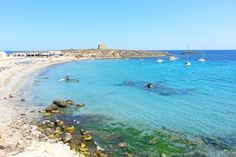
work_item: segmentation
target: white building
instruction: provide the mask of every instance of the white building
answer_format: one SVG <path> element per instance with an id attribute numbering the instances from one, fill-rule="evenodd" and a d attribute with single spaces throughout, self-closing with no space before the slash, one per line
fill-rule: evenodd
<path id="1" fill-rule="evenodd" d="M 0 52 L 0 59 L 4 59 L 8 57 L 7 53 L 5 52 Z"/>
<path id="2" fill-rule="evenodd" d="M 57 56 L 55 57 L 63 56 L 65 54 L 61 52 L 63 51 L 55 50 L 54 51 L 50 51 L 48 52 L 52 55 L 50 56 Z"/>
<path id="3" fill-rule="evenodd" d="M 15 52 L 10 55 L 13 57 L 57 57 L 62 56 L 65 54 L 61 51 L 27 51 L 23 52 Z"/>

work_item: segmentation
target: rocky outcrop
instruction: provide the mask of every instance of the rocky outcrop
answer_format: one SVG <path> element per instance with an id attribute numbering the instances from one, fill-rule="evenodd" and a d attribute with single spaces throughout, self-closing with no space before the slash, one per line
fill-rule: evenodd
<path id="1" fill-rule="evenodd" d="M 58 106 L 54 104 L 49 105 L 46 109 L 45 108 L 46 112 L 52 112 L 58 109 Z"/>
<path id="2" fill-rule="evenodd" d="M 63 100 L 54 100 L 53 103 L 55 105 L 58 107 L 64 108 L 68 106 L 67 105 L 65 101 Z"/>
<path id="3" fill-rule="evenodd" d="M 168 52 L 154 52 L 150 51 L 134 50 L 128 50 L 110 49 L 102 49 L 104 50 L 96 49 L 84 49 L 82 50 L 71 49 L 67 50 L 62 50 L 65 54 L 77 56 L 75 57 L 80 58 L 89 58 L 98 59 L 107 58 L 105 59 L 114 58 L 145 58 L 160 57 L 167 56 L 168 54 Z"/>

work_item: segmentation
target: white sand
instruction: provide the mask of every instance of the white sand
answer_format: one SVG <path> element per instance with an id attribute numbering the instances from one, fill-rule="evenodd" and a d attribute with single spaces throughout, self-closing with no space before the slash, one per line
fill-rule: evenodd
<path id="1" fill-rule="evenodd" d="M 71 57 L 60 57 L 58 58 L 31 58 L 0 60 L 0 157 L 16 156 L 19 157 L 68 157 L 79 156 L 66 145 L 49 139 L 43 135 L 38 131 L 36 126 L 30 123 L 34 115 L 30 112 L 31 108 L 27 108 L 27 102 L 20 102 L 21 96 L 19 92 L 22 87 L 27 79 L 32 77 L 36 74 L 41 70 L 51 65 L 68 61 L 75 60 Z"/>

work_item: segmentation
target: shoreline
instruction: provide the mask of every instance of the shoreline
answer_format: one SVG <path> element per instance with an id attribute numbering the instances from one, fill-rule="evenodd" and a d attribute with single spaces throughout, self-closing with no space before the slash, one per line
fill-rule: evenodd
<path id="1" fill-rule="evenodd" d="M 35 78 L 46 69 L 55 66 L 69 62 L 84 60 L 92 60 L 91 58 L 83 59 L 68 58 L 53 58 L 52 60 L 47 58 L 26 58 L 18 60 L 5 61 L 5 63 L 0 61 L 0 68 L 9 64 L 11 66 L 0 72 L 1 77 L 0 84 L 0 101 L 2 105 L 0 109 L 0 114 L 2 115 L 2 119 L 0 119 L 0 157 L 17 156 L 17 157 L 34 156 L 34 155 L 50 157 L 57 156 L 70 156 L 74 157 L 83 156 L 83 152 L 78 152 L 73 149 L 69 143 L 64 144 L 62 141 L 51 138 L 41 130 L 39 125 L 37 125 L 37 118 L 43 114 L 38 113 L 39 109 L 35 106 L 33 104 L 28 93 Z M 125 137 L 123 141 L 114 141 L 109 151 L 117 151 L 117 149 L 127 150 L 138 141 L 143 146 L 133 152 L 136 153 L 144 149 L 155 149 L 161 155 L 168 156 L 172 153 L 176 153 L 185 152 L 184 148 L 172 145 L 164 145 L 167 142 L 174 142 L 174 143 L 188 146 L 193 144 L 192 152 L 190 154 L 200 150 L 204 153 L 219 151 L 226 151 L 230 154 L 233 149 L 218 138 L 215 139 L 210 137 L 196 136 L 186 136 L 183 134 L 166 129 L 160 130 L 162 129 L 152 130 L 158 133 L 156 134 L 146 134 L 143 137 L 142 130 L 134 128 L 124 128 L 117 126 L 108 128 L 110 126 L 101 123 L 97 126 L 106 126 L 107 130 L 101 132 L 107 134 L 107 139 L 103 137 L 99 140 L 109 141 L 109 138 L 115 138 L 114 136 L 110 137 L 109 131 L 114 132 L 120 131 L 117 136 Z M 137 139 L 132 138 L 128 139 L 133 133 L 137 133 L 142 134 Z M 62 122 L 66 124 L 66 120 L 61 117 Z M 55 119 L 51 119 L 51 123 L 55 121 Z M 84 129 L 81 125 L 79 129 Z M 105 145 L 110 146 L 109 142 Z M 157 145 L 163 145 L 161 148 Z M 126 152 L 125 155 L 131 155 Z M 90 131 L 90 128 L 84 128 L 87 129 Z M 95 145 L 100 146 L 100 143 Z M 98 127 L 101 131 L 103 129 Z M 12 62 L 16 62 L 13 65 Z M 98 119 L 100 118 L 96 117 L 94 118 Z"/>
<path id="2" fill-rule="evenodd" d="M 0 157 L 21 156 L 31 156 L 37 154 L 37 155 L 50 157 L 57 156 L 80 156 L 73 151 L 72 151 L 68 145 L 58 142 L 52 140 L 46 137 L 40 132 L 37 130 L 37 126 L 32 123 L 34 119 L 37 115 L 31 112 L 33 108 L 32 107 L 27 99 L 22 98 L 22 96 L 25 91 L 21 93 L 22 88 L 29 88 L 27 84 L 29 80 L 30 82 L 39 73 L 44 69 L 54 65 L 72 61 L 79 60 L 73 57 L 67 57 L 53 58 L 49 59 L 39 57 L 41 58 L 25 58 L 5 60 L 0 60 L 0 67 L 4 67 L 4 70 L 0 71 L 1 78 L 0 83 L 0 101 L 1 105 L 0 112 L 2 118 L 0 120 Z"/>
<path id="3" fill-rule="evenodd" d="M 45 155 L 49 157 L 56 156 L 82 156 L 71 149 L 68 145 L 51 139 L 47 137 L 37 130 L 38 126 L 32 123 L 39 115 L 31 111 L 39 109 L 32 105 L 32 102 L 29 97 L 25 98 L 28 94 L 27 93 L 32 86 L 27 84 L 28 83 L 32 84 L 33 78 L 37 76 L 41 72 L 45 69 L 56 65 L 74 61 L 89 60 L 133 59 L 139 59 L 137 58 L 121 58 L 99 57 L 95 58 L 91 57 L 86 57 L 78 58 L 74 56 L 67 56 L 63 57 L 56 57 L 52 58 L 38 57 L 12 58 L 0 60 L 0 73 L 1 77 L 0 82 L 0 102 L 2 105 L 0 109 L 0 113 L 2 117 L 0 120 L 0 157 L 20 156 L 31 156 L 35 154 Z M 60 148 L 63 152 L 58 153 L 55 149 Z M 38 147 L 41 145 L 46 145 L 43 147 Z M 153 58 L 151 57 L 141 57 L 144 58 Z"/>

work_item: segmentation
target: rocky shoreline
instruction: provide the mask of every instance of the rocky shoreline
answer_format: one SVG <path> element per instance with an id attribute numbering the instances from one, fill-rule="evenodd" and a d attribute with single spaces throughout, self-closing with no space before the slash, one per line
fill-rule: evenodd
<path id="1" fill-rule="evenodd" d="M 236 152 L 235 148 L 232 147 L 218 138 L 198 136 L 189 136 L 163 128 L 163 129 L 154 130 L 149 133 L 130 127 L 127 128 L 124 124 L 114 124 L 110 125 L 106 123 L 104 117 L 98 117 L 96 116 L 92 117 L 86 116 L 84 123 L 82 118 L 73 114 L 78 112 L 81 108 L 85 106 L 84 104 L 76 104 L 71 100 L 54 100 L 53 103 L 40 112 L 42 118 L 37 124 L 41 133 L 49 138 L 69 145 L 71 149 L 83 156 L 105 157 L 114 156 L 132 157 L 139 156 L 177 157 L 184 156 L 188 157 L 197 156 L 207 157 L 208 156 L 233 156 Z M 96 138 L 103 145 L 101 146 L 97 145 Z M 98 139 L 102 139 L 103 143 Z M 94 126 L 90 128 L 89 125 Z M 88 128 L 91 130 L 85 130 Z"/>
<path id="2" fill-rule="evenodd" d="M 108 157 L 109 155 L 105 152 L 97 145 L 89 131 L 83 128 L 79 130 L 76 126 L 77 125 L 79 124 L 79 120 L 74 119 L 71 123 L 67 123 L 59 118 L 59 114 L 61 116 L 67 116 L 85 106 L 84 104 L 76 104 L 71 100 L 54 100 L 52 104 L 48 106 L 45 110 L 38 112 L 42 115 L 42 119 L 41 119 L 37 122 L 38 128 L 39 131 L 44 135 L 50 138 L 59 142 L 63 142 L 64 144 L 68 144 L 72 150 L 73 150 L 79 154 L 85 156 L 104 157 Z"/>
<path id="3" fill-rule="evenodd" d="M 186 156 L 234 156 L 236 155 L 236 149 L 225 139 L 198 136 L 194 137 L 190 137 L 164 128 L 159 130 L 145 131 L 130 127 L 128 127 L 123 124 L 110 124 L 109 120 L 104 117 L 96 115 L 73 115 L 86 105 L 82 104 L 77 104 L 70 100 L 55 100 L 46 109 L 38 110 L 26 109 L 24 103 L 27 103 L 27 99 L 21 97 L 13 92 L 8 86 L 9 90 L 4 90 L 8 95 L 3 97 L 2 101 L 3 105 L 1 109 L 4 114 L 13 114 L 13 119 L 9 119 L 9 124 L 0 128 L 0 157 L 13 156 L 22 157 L 36 155 L 49 157 L 56 156 L 68 156 L 72 157 L 81 156 L 122 156 L 126 157 L 139 156 L 175 157 Z M 39 67 L 27 73 L 27 77 L 32 76 L 31 73 L 53 64 L 46 65 L 43 61 L 44 66 Z M 147 88 L 153 89 L 156 84 L 147 84 Z M 28 69 L 28 64 L 21 69 L 21 71 Z M 128 85 L 133 84 L 137 84 L 134 82 L 128 82 Z M 126 85 L 126 82 L 119 85 Z M 11 66 L 10 70 L 15 68 Z M 17 74 L 18 78 L 21 75 Z M 14 84 L 10 86 L 15 87 Z M 7 109 L 3 110 L 5 106 Z M 14 91 L 19 91 L 15 89 Z"/>

